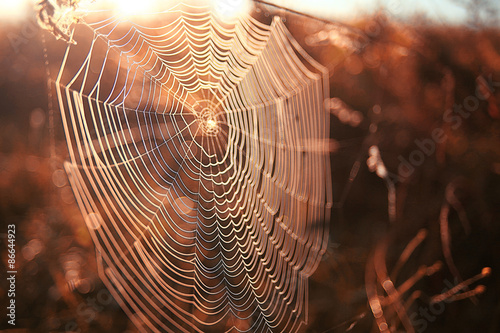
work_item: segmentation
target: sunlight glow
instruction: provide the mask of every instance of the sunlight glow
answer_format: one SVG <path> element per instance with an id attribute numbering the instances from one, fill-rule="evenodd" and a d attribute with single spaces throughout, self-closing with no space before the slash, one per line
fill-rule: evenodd
<path id="1" fill-rule="evenodd" d="M 214 12 L 218 17 L 222 19 L 231 21 L 236 19 L 249 13 L 252 9 L 252 5 L 250 0 L 212 0 L 212 5 Z"/>
<path id="2" fill-rule="evenodd" d="M 0 0 L 0 20 L 2 21 L 11 22 L 21 20 L 27 16 L 28 0 Z"/>
<path id="3" fill-rule="evenodd" d="M 142 15 L 154 12 L 156 7 L 162 1 L 154 0 L 143 0 L 139 1 L 133 0 L 108 0 L 108 1 L 121 17 L 128 17 L 133 16 Z"/>

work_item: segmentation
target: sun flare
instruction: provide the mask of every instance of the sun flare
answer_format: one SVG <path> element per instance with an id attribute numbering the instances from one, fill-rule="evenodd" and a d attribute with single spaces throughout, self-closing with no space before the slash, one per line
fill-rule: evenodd
<path id="1" fill-rule="evenodd" d="M 5 22 L 12 22 L 20 20 L 27 16 L 28 0 L 18 0 L 14 1 L 10 0 L 0 0 L 0 21 Z"/>

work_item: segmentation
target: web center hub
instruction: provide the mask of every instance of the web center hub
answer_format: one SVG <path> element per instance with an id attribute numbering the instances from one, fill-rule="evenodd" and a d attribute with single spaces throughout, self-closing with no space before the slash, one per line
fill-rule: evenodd
<path id="1" fill-rule="evenodd" d="M 202 132 L 206 135 L 208 135 L 212 136 L 218 134 L 219 130 L 219 126 L 216 114 L 213 109 L 208 108 L 204 108 L 200 113 L 198 117 L 199 117 L 199 121 Z"/>

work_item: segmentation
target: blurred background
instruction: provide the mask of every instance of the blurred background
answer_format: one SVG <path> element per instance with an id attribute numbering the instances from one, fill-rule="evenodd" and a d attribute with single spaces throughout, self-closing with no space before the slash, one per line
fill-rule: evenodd
<path id="1" fill-rule="evenodd" d="M 381 285 L 380 270 L 387 269 L 395 286 L 407 290 L 399 303 L 403 310 L 389 301 L 382 305 L 390 331 L 409 331 L 408 324 L 417 332 L 500 332 L 500 132 L 500 4 L 492 0 L 350 1 L 309 0 L 253 3 L 260 16 L 281 15 L 301 46 L 330 70 L 331 98 L 328 104 L 332 121 L 330 142 L 334 199 L 329 249 L 315 274 L 310 278 L 309 321 L 303 332 L 379 332 L 385 329 L 374 317 L 374 307 L 368 303 L 374 293 L 386 298 L 389 289 Z M 68 155 L 59 112 L 48 97 L 44 39 L 54 38 L 38 27 L 31 1 L 0 1 L 0 238 L 2 243 L 1 272 L 7 272 L 6 232 L 8 224 L 16 224 L 17 276 L 16 296 L 17 314 L 15 332 L 137 332 L 101 282 L 97 273 L 94 248 L 62 166 Z M 7 280 L 0 280 L 0 303 L 4 310 L 7 303 Z M 2 313 L 0 329 L 12 329 Z M 445 293 L 447 302 L 433 303 L 434 297 Z M 137 5 L 135 1 L 115 1 L 116 6 Z M 482 273 L 476 282 L 461 283 Z"/>

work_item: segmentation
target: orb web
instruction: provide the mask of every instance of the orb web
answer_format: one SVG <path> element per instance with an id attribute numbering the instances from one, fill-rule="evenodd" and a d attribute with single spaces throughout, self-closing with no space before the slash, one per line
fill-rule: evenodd
<path id="1" fill-rule="evenodd" d="M 231 20 L 220 19 L 206 6 L 183 3 L 139 18 L 123 18 L 105 10 L 89 12 L 68 30 L 68 36 L 77 43 L 65 44 L 57 77 L 52 80 L 61 112 L 70 158 L 65 164 L 76 198 L 96 247 L 101 277 L 128 315 L 141 330 L 156 332 L 228 331 L 253 332 L 295 332 L 307 320 L 308 278 L 315 270 L 327 245 L 331 196 L 329 149 L 319 149 L 329 137 L 329 115 L 324 102 L 328 97 L 328 72 L 302 49 L 278 16 L 266 25 L 250 14 Z"/>

